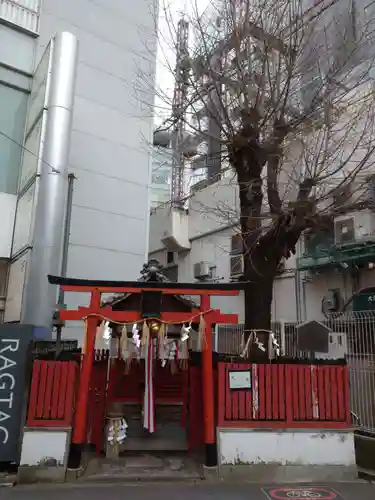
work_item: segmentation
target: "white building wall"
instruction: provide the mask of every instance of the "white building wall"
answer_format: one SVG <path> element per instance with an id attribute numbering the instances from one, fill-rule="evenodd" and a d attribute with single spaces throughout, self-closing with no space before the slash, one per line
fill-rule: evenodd
<path id="1" fill-rule="evenodd" d="M 190 200 L 189 205 L 189 219 L 191 222 L 189 225 L 189 237 L 193 239 L 201 236 L 207 233 L 229 226 L 233 226 L 237 223 L 239 214 L 238 189 L 235 176 L 226 177 L 202 190 L 197 192 Z"/>
<path id="2" fill-rule="evenodd" d="M 2 215 L 2 222 L 0 226 L 0 258 L 4 258 L 9 259 L 11 254 L 11 250 L 13 234 L 14 219 L 15 215 L 17 199 L 16 195 L 5 193 L 0 193 L 0 212 Z"/>
<path id="3" fill-rule="evenodd" d="M 295 275 L 294 270 L 290 273 L 287 273 L 283 276 L 277 277 L 274 282 L 273 291 L 272 314 L 272 320 L 275 321 L 283 320 L 286 322 L 295 322 L 297 318 L 296 289 Z"/>
<path id="4" fill-rule="evenodd" d="M 179 271 L 181 268 L 181 277 L 179 276 L 179 280 L 187 282 L 194 282 L 194 264 L 202 261 L 207 262 L 210 266 L 215 267 L 214 271 L 214 275 L 219 282 L 228 282 L 230 278 L 230 252 L 231 236 L 234 230 L 228 229 L 218 232 L 191 240 L 191 251 L 184 257 L 179 257 Z M 244 308 L 243 297 L 242 296 L 212 297 L 211 302 L 212 307 L 220 308 L 223 313 L 235 313 L 239 314 L 239 323 L 244 322 Z"/>

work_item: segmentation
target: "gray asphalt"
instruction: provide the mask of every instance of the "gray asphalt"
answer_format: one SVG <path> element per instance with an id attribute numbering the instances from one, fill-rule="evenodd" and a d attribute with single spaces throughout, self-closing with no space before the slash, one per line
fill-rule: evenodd
<path id="1" fill-rule="evenodd" d="M 138 500 L 165 499 L 172 500 L 172 496 L 178 500 L 268 500 L 261 486 L 246 484 L 191 484 L 159 484 L 142 483 L 137 485 L 111 484 L 100 484 L 79 486 L 71 485 L 61 485 L 39 486 L 7 488 L 0 488 L 0 500 L 67 500 L 120 500 Z M 330 485 L 341 497 L 337 496 L 335 500 L 375 500 L 375 485 L 367 483 L 342 483 Z M 285 488 L 286 484 L 281 486 Z"/>

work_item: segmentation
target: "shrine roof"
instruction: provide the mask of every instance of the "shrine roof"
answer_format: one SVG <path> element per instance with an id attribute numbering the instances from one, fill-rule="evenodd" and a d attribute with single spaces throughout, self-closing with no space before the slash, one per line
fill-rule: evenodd
<path id="1" fill-rule="evenodd" d="M 151 260 L 144 265 L 141 271 L 141 275 L 139 279 L 131 282 L 127 281 L 117 281 L 91 280 L 52 276 L 48 276 L 49 283 L 56 285 L 68 287 L 87 288 L 102 288 L 101 293 L 106 293 L 103 289 L 108 288 L 119 289 L 125 289 L 124 292 L 116 293 L 106 297 L 101 303 L 103 305 L 114 306 L 125 301 L 137 293 L 128 290 L 139 288 L 152 290 L 155 289 L 162 289 L 169 290 L 168 296 L 174 299 L 188 308 L 199 308 L 199 305 L 194 301 L 186 296 L 181 295 L 181 291 L 185 290 L 189 291 L 189 296 L 194 295 L 195 289 L 198 296 L 200 290 L 205 291 L 209 290 L 216 291 L 233 291 L 240 292 L 238 291 L 244 288 L 245 283 L 217 283 L 207 282 L 183 283 L 173 282 L 166 278 L 163 272 L 163 267 L 155 260 Z M 170 292 L 174 290 L 179 293 L 174 294 Z"/>
<path id="2" fill-rule="evenodd" d="M 175 283 L 168 279 L 163 273 L 163 269 L 157 260 L 151 260 L 143 266 L 140 277 L 136 283 L 143 286 L 147 283 L 147 284 L 159 286 L 162 285 L 163 287 Z M 129 298 L 133 293 L 116 293 L 102 301 L 102 306 L 108 305 L 113 306 L 122 302 Z M 190 308 L 197 308 L 198 306 L 195 301 L 177 294 L 172 295 L 172 297 L 179 302 Z"/>
<path id="3" fill-rule="evenodd" d="M 129 298 L 129 297 L 134 294 L 130 293 L 117 293 L 108 297 L 101 302 L 102 306 L 108 305 L 113 306 Z M 173 297 L 180 302 L 187 306 L 191 308 L 197 308 L 200 306 L 196 302 L 188 298 L 174 293 Z M 164 277 L 164 279 L 159 281 L 152 281 L 152 283 L 159 283 L 163 285 L 163 286 L 168 283 L 174 283 Z M 139 279 L 136 283 L 142 284 L 147 283 L 151 283 L 149 276 L 145 279 Z"/>

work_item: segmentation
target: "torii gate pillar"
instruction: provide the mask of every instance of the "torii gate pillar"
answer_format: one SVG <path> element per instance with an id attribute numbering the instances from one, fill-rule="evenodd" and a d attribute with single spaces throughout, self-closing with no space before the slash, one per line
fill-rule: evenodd
<path id="1" fill-rule="evenodd" d="M 139 294 L 145 291 L 157 291 L 163 294 L 192 296 L 196 295 L 200 296 L 200 307 L 194 309 L 190 312 L 161 312 L 160 322 L 169 323 L 191 323 L 193 318 L 202 317 L 205 324 L 202 351 L 202 384 L 204 427 L 205 461 L 206 467 L 213 467 L 217 465 L 217 453 L 215 420 L 212 325 L 221 323 L 234 324 L 238 323 L 238 314 L 223 314 L 219 311 L 211 308 L 210 295 L 223 296 L 232 296 L 239 295 L 239 287 L 235 284 L 216 284 L 211 283 L 187 284 L 151 282 L 108 282 L 70 279 L 49 276 L 50 283 L 60 285 L 65 292 L 85 292 L 91 294 L 90 306 L 86 307 L 80 307 L 76 310 L 59 310 L 60 319 L 68 321 L 86 320 L 86 348 L 82 358 L 81 373 L 78 390 L 71 452 L 76 456 L 75 462 L 79 465 L 82 449 L 85 443 L 88 406 L 88 397 L 92 371 L 96 330 L 98 322 L 102 319 L 119 323 L 135 323 L 145 320 L 139 311 L 114 311 L 108 306 L 101 307 L 101 294 L 116 293 L 127 294 L 132 293 Z"/>

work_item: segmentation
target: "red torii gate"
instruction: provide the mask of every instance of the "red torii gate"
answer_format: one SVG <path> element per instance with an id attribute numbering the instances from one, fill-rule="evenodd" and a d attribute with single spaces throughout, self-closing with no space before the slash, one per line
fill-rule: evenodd
<path id="1" fill-rule="evenodd" d="M 113 311 L 111 306 L 101 306 L 101 294 L 140 294 L 144 292 L 159 292 L 166 295 L 177 295 L 200 296 L 200 308 L 195 308 L 190 312 L 164 312 L 157 318 L 160 322 L 171 323 L 190 323 L 192 319 L 203 315 L 205 328 L 202 350 L 202 384 L 204 423 L 205 466 L 217 466 L 213 369 L 212 353 L 213 349 L 212 336 L 212 324 L 238 324 L 238 314 L 223 314 L 217 309 L 212 309 L 210 303 L 210 296 L 238 296 L 242 285 L 235 283 L 208 283 L 182 284 L 178 283 L 101 281 L 85 280 L 48 276 L 49 283 L 60 286 L 62 291 L 69 292 L 90 293 L 90 302 L 88 307 L 79 307 L 75 310 L 60 309 L 59 318 L 64 321 L 86 321 L 86 341 L 85 350 L 82 356 L 81 369 L 77 398 L 71 450 L 76 457 L 75 461 L 80 462 L 82 450 L 85 443 L 88 406 L 89 388 L 93 366 L 95 341 L 98 321 L 104 319 L 118 323 L 139 323 L 145 320 L 140 311 Z"/>

